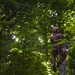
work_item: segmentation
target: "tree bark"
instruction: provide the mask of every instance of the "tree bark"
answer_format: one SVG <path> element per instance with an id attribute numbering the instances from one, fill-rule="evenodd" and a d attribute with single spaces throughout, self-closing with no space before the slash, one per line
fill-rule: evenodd
<path id="1" fill-rule="evenodd" d="M 66 58 L 62 63 L 59 68 L 59 75 L 66 75 Z"/>

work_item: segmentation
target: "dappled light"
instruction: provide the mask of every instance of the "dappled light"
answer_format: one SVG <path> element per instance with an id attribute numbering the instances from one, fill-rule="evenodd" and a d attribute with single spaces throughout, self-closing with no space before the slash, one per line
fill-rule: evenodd
<path id="1" fill-rule="evenodd" d="M 0 0 L 0 75 L 59 75 L 59 68 L 55 69 L 58 70 L 54 73 L 53 69 L 52 68 L 52 45 L 50 39 L 50 38 L 52 35 L 52 28 L 56 26 L 59 28 L 60 33 L 62 33 L 64 37 L 64 39 L 59 43 L 66 43 L 68 46 L 69 52 L 67 53 L 66 64 L 66 75 L 75 75 L 75 1 L 73 0 Z M 59 60 L 59 56 L 58 55 L 57 60 Z"/>

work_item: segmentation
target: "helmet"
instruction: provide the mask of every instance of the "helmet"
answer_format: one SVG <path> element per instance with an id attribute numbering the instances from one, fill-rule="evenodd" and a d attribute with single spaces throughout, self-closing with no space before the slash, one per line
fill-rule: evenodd
<path id="1" fill-rule="evenodd" d="M 53 33 L 57 33 L 59 29 L 57 28 L 59 27 L 53 27 L 52 31 Z"/>

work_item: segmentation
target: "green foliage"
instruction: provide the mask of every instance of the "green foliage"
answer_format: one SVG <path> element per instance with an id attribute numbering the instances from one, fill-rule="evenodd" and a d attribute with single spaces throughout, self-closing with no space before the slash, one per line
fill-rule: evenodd
<path id="1" fill-rule="evenodd" d="M 60 32 L 64 34 L 65 38 L 64 40 L 65 40 L 69 47 L 69 50 L 67 62 L 67 75 L 70 75 L 75 73 L 75 68 L 72 66 L 75 66 L 75 61 L 74 63 L 75 57 L 75 50 L 74 52 L 75 46 L 75 24 L 75 4 L 74 6 L 75 1 L 73 0 L 0 0 L 0 62 L 0 75 L 26 75 L 48 75 L 50 74 L 55 75 L 52 70 L 51 59 L 51 55 L 52 47 L 50 41 L 50 36 L 52 32 L 52 30 L 51 32 L 52 26 L 58 26 L 60 30 Z M 59 72 L 55 73 L 58 74 L 58 73 Z"/>
<path id="2" fill-rule="evenodd" d="M 4 62 L 0 64 L 1 65 L 0 68 L 0 74 L 3 75 L 9 75 L 7 74 L 11 75 L 15 75 L 14 74 L 18 75 L 22 75 L 20 74 L 25 75 L 25 74 L 28 75 L 32 75 L 30 74 L 35 75 L 42 75 L 40 74 L 45 75 L 43 74 L 47 75 L 47 70 L 46 66 L 43 65 L 42 62 L 45 62 L 43 58 L 44 56 L 37 52 L 34 52 L 33 50 L 33 52 L 29 50 L 24 50 L 26 51 L 19 50 L 15 48 L 14 47 L 11 51 L 10 49 L 10 53 L 6 58 L 5 56 L 3 60 L 0 61 L 2 62 Z"/>

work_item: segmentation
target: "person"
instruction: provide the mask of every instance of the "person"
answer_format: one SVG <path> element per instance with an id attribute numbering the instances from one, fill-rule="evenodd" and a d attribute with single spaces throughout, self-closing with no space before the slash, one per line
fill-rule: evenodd
<path id="1" fill-rule="evenodd" d="M 53 33 L 53 34 L 50 38 L 50 40 L 52 44 L 52 61 L 53 71 L 56 72 L 56 67 L 58 67 L 61 65 L 59 64 L 63 64 L 62 63 L 66 58 L 66 54 L 67 56 L 66 52 L 68 51 L 68 46 L 67 45 L 62 43 L 62 41 L 64 38 L 63 33 L 62 35 L 59 31 L 59 28 L 57 27 L 53 27 L 52 31 Z M 56 60 L 58 53 L 60 56 L 60 60 L 57 62 L 57 66 L 56 65 Z"/>

